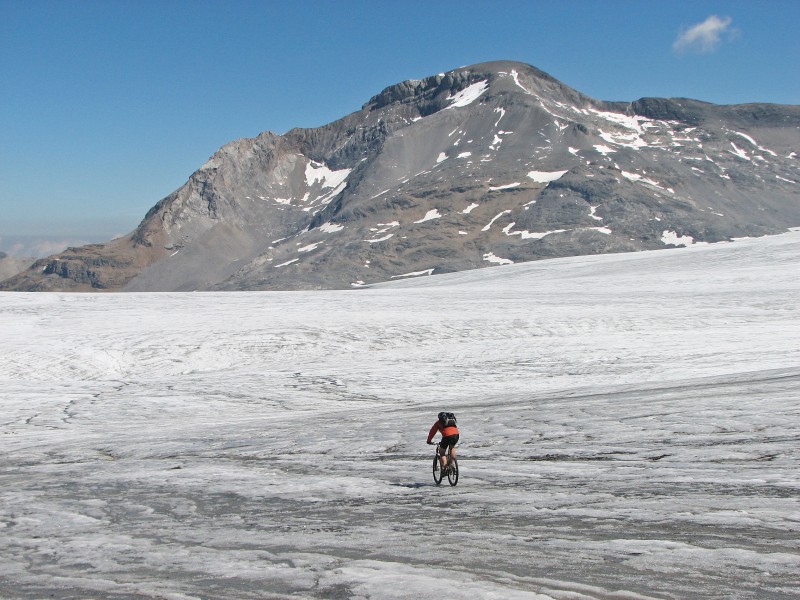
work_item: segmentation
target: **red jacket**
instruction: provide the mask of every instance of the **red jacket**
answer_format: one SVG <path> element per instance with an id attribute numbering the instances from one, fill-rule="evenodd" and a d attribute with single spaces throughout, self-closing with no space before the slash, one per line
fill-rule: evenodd
<path id="1" fill-rule="evenodd" d="M 458 428 L 454 426 L 447 427 L 443 427 L 440 421 L 438 419 L 434 424 L 429 433 L 427 440 L 428 443 L 430 443 L 437 432 L 441 432 L 443 438 L 446 437 L 459 434 Z"/>

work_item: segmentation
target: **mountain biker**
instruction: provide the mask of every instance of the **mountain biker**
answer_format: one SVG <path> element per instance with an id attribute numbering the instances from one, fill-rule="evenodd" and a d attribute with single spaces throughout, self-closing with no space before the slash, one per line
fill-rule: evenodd
<path id="1" fill-rule="evenodd" d="M 451 457 L 455 460 L 456 454 L 456 445 L 459 440 L 459 431 L 456 425 L 446 425 L 448 413 L 444 412 L 440 412 L 437 417 L 437 420 L 430 430 L 427 440 L 427 444 L 433 444 L 432 440 L 438 431 L 443 435 L 440 441 L 441 454 L 440 459 L 441 460 L 442 472 L 446 472 L 447 462 L 447 449 L 450 448 Z"/>

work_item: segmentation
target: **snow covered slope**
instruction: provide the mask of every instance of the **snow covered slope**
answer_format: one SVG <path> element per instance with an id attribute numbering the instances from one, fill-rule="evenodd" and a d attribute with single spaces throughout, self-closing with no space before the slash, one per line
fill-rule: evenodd
<path id="1" fill-rule="evenodd" d="M 779 236 L 687 249 L 538 261 L 348 291 L 106 295 L 0 294 L 0 457 L 0 598 L 440 598 L 453 588 L 469 598 L 721 598 L 760 599 L 795 598 L 800 585 L 800 304 L 800 231 Z M 423 441 L 436 413 L 445 408 L 457 412 L 462 429 L 461 480 L 456 488 L 433 486 L 430 470 L 432 451 Z"/>

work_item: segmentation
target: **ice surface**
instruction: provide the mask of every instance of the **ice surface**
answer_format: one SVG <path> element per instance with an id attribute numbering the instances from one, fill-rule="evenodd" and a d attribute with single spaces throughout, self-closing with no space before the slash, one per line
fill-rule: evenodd
<path id="1" fill-rule="evenodd" d="M 428 277 L 413 277 L 366 289 L 316 292 L 73 295 L 0 293 L 0 598 L 440 598 L 457 589 L 467 598 L 635 598 L 794 599 L 800 586 L 800 277 L 800 231 L 781 236 L 643 253 L 558 259 Z M 462 431 L 459 486 L 434 486 L 430 471 L 432 450 L 423 443 L 436 413 L 445 407 L 457 413 Z"/>

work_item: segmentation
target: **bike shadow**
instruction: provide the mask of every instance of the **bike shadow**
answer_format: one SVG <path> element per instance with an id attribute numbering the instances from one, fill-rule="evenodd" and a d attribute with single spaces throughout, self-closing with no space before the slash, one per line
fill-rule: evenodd
<path id="1" fill-rule="evenodd" d="M 411 482 L 407 483 L 402 482 L 398 483 L 393 483 L 390 485 L 397 487 L 401 487 L 413 489 L 435 486 L 434 483 Z"/>

